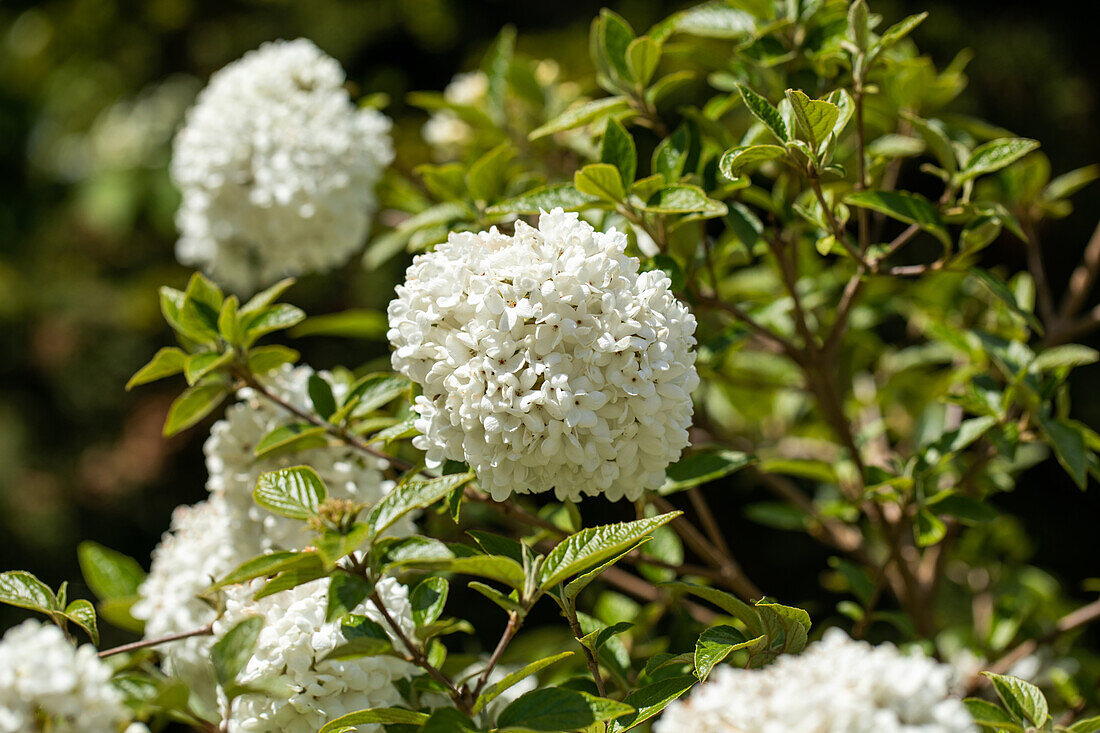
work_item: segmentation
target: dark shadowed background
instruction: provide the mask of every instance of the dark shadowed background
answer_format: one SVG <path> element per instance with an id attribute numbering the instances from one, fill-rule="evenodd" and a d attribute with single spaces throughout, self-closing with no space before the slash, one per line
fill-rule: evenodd
<path id="1" fill-rule="evenodd" d="M 505 23 L 518 27 L 520 52 L 558 59 L 568 77 L 588 70 L 587 25 L 604 3 L 571 1 L 419 0 L 216 2 L 209 0 L 69 0 L 18 2 L 0 4 L 0 570 L 28 569 L 53 585 L 79 578 L 75 550 L 78 539 L 91 538 L 146 561 L 176 505 L 204 499 L 203 426 L 166 442 L 159 436 L 162 418 L 179 385 L 169 382 L 127 394 L 123 383 L 169 335 L 157 312 L 156 287 L 184 284 L 188 273 L 173 260 L 175 194 L 165 174 L 169 141 L 182 111 L 209 74 L 267 39 L 307 36 L 342 62 L 361 92 L 387 92 L 393 101 L 387 111 L 399 121 L 401 163 L 418 163 L 423 153 L 413 140 L 425 115 L 401 102 L 408 90 L 441 90 L 454 73 L 475 66 L 486 45 Z M 970 48 L 969 87 L 951 109 L 995 121 L 1015 134 L 1040 139 L 1056 173 L 1100 161 L 1100 64 L 1094 25 L 1082 21 L 1079 2 L 882 0 L 870 4 L 890 22 L 923 9 L 932 13 L 914 38 L 941 67 Z M 1083 579 L 1100 575 L 1096 535 L 1100 493 L 1081 494 L 1052 460 L 1028 472 L 1015 492 L 996 500 L 1022 517 L 1035 543 L 1035 561 L 1063 580 L 1069 593 L 1080 595 Z M 828 555 L 804 535 L 763 528 L 742 517 L 740 509 L 756 491 L 737 479 L 707 491 L 731 532 L 731 544 L 752 577 L 767 579 L 768 590 L 788 602 L 829 612 L 834 601 L 816 583 Z M 1077 196 L 1077 212 L 1041 231 L 1052 283 L 1059 293 L 1100 215 L 1100 184 Z M 313 314 L 355 306 L 384 308 L 389 294 L 366 286 L 363 275 L 353 271 L 305 279 L 289 296 Z M 385 344 L 308 339 L 296 345 L 315 367 L 350 364 L 385 354 Z M 1097 366 L 1076 371 L 1074 417 L 1100 427 Z M 641 30 L 684 4 L 651 0 L 607 3 Z M 987 251 L 987 264 L 1024 269 L 1023 244 L 1006 236 Z M 589 501 L 583 509 L 607 518 L 630 510 Z M 0 629 L 22 615 L 0 608 Z M 394 261 L 387 282 L 396 281 L 405 262 Z M 77 581 L 75 595 L 90 595 Z"/>

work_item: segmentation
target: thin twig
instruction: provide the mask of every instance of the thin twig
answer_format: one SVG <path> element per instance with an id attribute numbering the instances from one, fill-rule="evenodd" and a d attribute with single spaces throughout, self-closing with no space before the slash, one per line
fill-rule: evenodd
<path id="1" fill-rule="evenodd" d="M 1057 318 L 1052 291 L 1047 277 L 1043 260 L 1040 242 L 1035 228 L 1027 216 L 1021 218 L 1021 223 L 1027 236 L 1025 242 L 1028 267 L 1035 285 L 1038 308 L 1045 323 L 1053 324 Z"/>
<path id="2" fill-rule="evenodd" d="M 213 624 L 211 623 L 199 629 L 165 636 L 153 639 L 138 641 L 101 651 L 97 654 L 99 658 L 104 658 L 119 654 L 157 646 L 167 643 L 184 639 L 201 636 L 208 636 L 213 634 Z"/>
<path id="3" fill-rule="evenodd" d="M 693 506 L 703 525 L 708 537 L 714 546 L 726 555 L 732 554 L 727 542 L 705 497 L 698 487 L 691 487 L 687 492 Z"/>
<path id="4" fill-rule="evenodd" d="M 520 628 L 522 621 L 517 612 L 511 611 L 508 615 L 508 623 L 485 668 L 472 689 L 470 696 L 475 701 L 487 683 L 491 673 L 498 663 L 504 651 Z"/>
<path id="5" fill-rule="evenodd" d="M 565 603 L 562 608 L 563 614 L 569 623 L 574 636 L 581 647 L 598 692 L 601 697 L 607 697 L 605 684 L 599 669 L 599 665 L 593 653 L 581 640 L 584 635 L 575 611 L 569 603 Z"/>
<path id="6" fill-rule="evenodd" d="M 1070 318 L 1078 313 L 1084 305 L 1100 271 L 1100 225 L 1099 223 L 1086 246 L 1080 263 L 1070 276 L 1067 290 L 1061 307 L 1060 316 L 1062 320 Z"/>

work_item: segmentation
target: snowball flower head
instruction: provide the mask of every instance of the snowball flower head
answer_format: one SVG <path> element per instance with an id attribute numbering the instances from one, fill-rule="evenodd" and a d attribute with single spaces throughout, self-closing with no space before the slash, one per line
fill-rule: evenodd
<path id="1" fill-rule="evenodd" d="M 245 684 L 262 680 L 272 694 L 255 693 L 239 697 L 231 707 L 228 730 L 232 733 L 255 732 L 314 733 L 328 720 L 363 709 L 400 705 L 403 699 L 394 681 L 411 676 L 413 665 L 390 656 L 362 657 L 344 661 L 323 661 L 326 655 L 348 640 L 339 621 L 325 622 L 329 579 L 315 581 L 254 601 L 251 597 L 263 581 L 232 589 L 227 596 L 226 613 L 214 624 L 215 635 L 218 639 L 247 617 L 259 615 L 264 621 L 254 653 L 237 680 Z M 415 630 L 406 588 L 390 577 L 379 582 L 376 588 L 388 612 L 410 637 Z M 384 626 L 383 618 L 372 603 L 363 603 L 355 611 Z M 359 731 L 379 730 L 378 726 L 362 726 Z M 399 649 L 401 641 L 393 640 Z"/>
<path id="2" fill-rule="evenodd" d="M 252 494 L 260 474 L 298 465 L 311 466 L 326 484 L 329 498 L 353 500 L 373 506 L 393 487 L 393 482 L 385 480 L 380 472 L 381 462 L 346 446 L 326 446 L 256 458 L 254 449 L 266 435 L 276 428 L 302 421 L 285 408 L 247 388 L 238 393 L 239 402 L 227 409 L 224 419 L 217 422 L 204 446 L 209 477 L 207 487 L 214 494 L 224 494 L 236 530 L 241 536 L 235 539 L 236 544 L 249 543 L 255 554 L 271 550 L 300 549 L 311 537 L 303 522 L 273 514 L 255 504 Z M 314 372 L 310 367 L 284 367 L 261 378 L 269 389 L 285 402 L 305 411 L 312 411 L 307 384 Z M 394 536 L 412 532 L 411 519 L 406 519 L 388 532 Z M 332 384 L 334 393 L 339 399 L 346 393 L 347 385 Z M 333 381 L 330 374 L 322 373 L 322 377 Z"/>
<path id="3" fill-rule="evenodd" d="M 49 721 L 49 730 L 59 733 L 118 733 L 126 728 L 131 718 L 120 693 L 110 683 L 111 669 L 97 657 L 96 649 L 90 645 L 75 647 L 58 627 L 35 620 L 28 620 L 6 632 L 0 640 L 0 733 L 24 733 L 38 730 L 42 717 Z M 144 726 L 134 726 L 129 731 L 142 730 Z"/>
<path id="4" fill-rule="evenodd" d="M 458 148 L 470 142 L 473 138 L 473 128 L 450 109 L 442 109 L 434 112 L 422 130 L 423 137 L 428 144 L 439 149 L 446 156 L 456 153 Z M 486 99 L 489 85 L 487 75 L 479 70 L 457 74 L 443 91 L 444 98 L 449 104 L 478 107 Z"/>
<path id="5" fill-rule="evenodd" d="M 731 667 L 718 668 L 708 682 L 695 690 L 687 700 L 671 704 L 653 730 L 657 733 L 792 733 L 979 733 L 962 700 L 950 697 L 955 669 L 920 655 L 904 655 L 890 643 L 877 646 L 851 640 L 843 631 L 832 629 L 799 656 L 783 656 L 764 670 L 744 670 Z"/>
<path id="6" fill-rule="evenodd" d="M 181 234 L 176 253 L 182 263 L 203 267 L 214 279 L 243 294 L 286 276 L 325 270 L 344 262 L 363 244 L 376 203 L 372 189 L 393 157 L 389 120 L 375 109 L 356 109 L 343 85 L 346 78 L 338 63 L 306 39 L 267 43 L 214 74 L 194 105 L 175 141 L 170 173 L 183 196 L 176 222 Z"/>
<path id="7" fill-rule="evenodd" d="M 554 491 L 559 499 L 579 500 L 584 494 L 633 499 L 663 483 L 665 468 L 682 454 L 692 416 L 691 392 L 699 384 L 694 364 L 695 318 L 670 292 L 670 279 L 661 271 L 639 272 L 639 260 L 625 255 L 626 236 L 614 230 L 601 234 L 573 214 L 558 209 L 541 215 L 537 229 L 517 221 L 513 237 L 493 229 L 479 233 L 454 233 L 433 252 L 416 257 L 388 310 L 393 367 L 421 386 L 423 394 L 416 399 L 416 446 L 426 451 L 429 466 L 450 459 L 467 462 L 497 501 L 515 493 Z"/>

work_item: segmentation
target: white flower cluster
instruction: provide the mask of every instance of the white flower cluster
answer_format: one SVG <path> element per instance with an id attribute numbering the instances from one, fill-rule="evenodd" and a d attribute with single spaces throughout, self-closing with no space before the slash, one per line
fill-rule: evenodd
<path id="1" fill-rule="evenodd" d="M 58 627 L 33 620 L 28 620 L 6 632 L 0 640 L 0 733 L 26 733 L 39 730 L 43 720 L 48 721 L 46 729 L 60 733 L 118 733 L 125 728 L 130 733 L 147 730 L 140 724 L 126 725 L 133 719 L 120 694 L 110 683 L 111 669 L 97 657 L 96 649 L 90 645 L 75 647 Z"/>
<path id="2" fill-rule="evenodd" d="M 784 656 L 762 671 L 722 667 L 686 700 L 671 704 L 653 730 L 657 733 L 792 733 L 977 733 L 978 729 L 961 700 L 950 697 L 955 674 L 952 667 L 919 655 L 904 655 L 890 643 L 877 646 L 851 640 L 843 631 L 832 629 L 799 656 Z"/>
<path id="3" fill-rule="evenodd" d="M 692 414 L 691 391 L 696 388 L 694 317 L 670 292 L 670 280 L 662 271 L 639 272 L 639 260 L 625 255 L 626 235 L 614 230 L 601 234 L 574 215 L 558 209 L 541 215 L 537 229 L 517 221 L 513 237 L 496 231 L 453 234 L 433 252 L 416 257 L 388 310 L 393 367 L 423 387 L 416 403 L 418 436 L 413 440 L 434 467 L 446 459 L 466 461 L 497 501 L 513 493 L 554 491 L 559 499 L 579 500 L 585 494 L 634 499 L 663 483 L 665 470 L 687 444 Z"/>
<path id="4" fill-rule="evenodd" d="M 393 157 L 389 120 L 376 110 L 355 108 L 344 86 L 345 76 L 338 63 L 306 39 L 267 43 L 216 73 L 202 92 L 175 141 L 171 173 L 183 196 L 176 221 L 181 233 L 176 252 L 182 263 L 198 265 L 225 285 L 243 294 L 288 275 L 327 270 L 346 261 L 364 242 L 376 202 L 372 189 Z"/>
<path id="5" fill-rule="evenodd" d="M 453 156 L 462 147 L 473 140 L 473 128 L 450 109 L 440 109 L 433 113 L 422 129 L 423 138 L 430 145 L 438 149 L 443 157 Z M 484 72 L 474 71 L 457 74 L 445 88 L 443 93 L 445 100 L 451 104 L 478 108 L 485 100 L 488 92 L 488 77 Z"/>
<path id="6" fill-rule="evenodd" d="M 228 595 L 225 614 L 215 623 L 215 635 L 219 638 L 248 616 L 258 615 L 265 620 L 253 655 L 238 679 L 245 684 L 262 680 L 265 685 L 286 693 L 248 694 L 234 701 L 228 717 L 230 733 L 254 732 L 313 733 L 329 720 L 357 710 L 402 704 L 402 696 L 393 681 L 412 675 L 413 665 L 390 656 L 372 656 L 343 661 L 323 660 L 327 654 L 347 640 L 339 622 L 325 622 L 329 579 L 322 579 L 255 601 L 250 598 L 257 586 L 235 588 Z M 415 627 L 406 588 L 390 577 L 379 582 L 376 588 L 389 614 L 401 625 L 403 633 L 412 634 Z M 363 603 L 354 611 L 386 626 L 374 604 Z M 377 730 L 377 726 L 362 726 L 359 731 Z M 401 649 L 401 641 L 394 639 L 395 647 Z"/>
<path id="7" fill-rule="evenodd" d="M 142 599 L 131 609 L 134 616 L 145 621 L 145 637 L 152 638 L 199 629 L 214 620 L 216 612 L 198 596 L 207 587 L 245 561 L 264 552 L 302 548 L 311 538 L 302 522 L 273 514 L 256 505 L 251 494 L 261 473 L 296 465 L 311 465 L 325 481 L 330 497 L 374 504 L 392 488 L 393 483 L 384 479 L 376 462 L 339 446 L 320 447 L 288 454 L 255 458 L 253 449 L 268 432 L 297 420 L 291 413 L 247 388 L 238 393 L 239 402 L 228 409 L 224 419 L 216 423 L 204 447 L 207 458 L 209 499 L 192 507 L 179 507 L 173 515 L 171 528 L 153 554 L 151 572 L 138 591 Z M 208 705 L 213 703 L 214 683 L 208 654 L 213 640 L 205 635 L 163 645 L 166 672 L 186 681 Z M 263 378 L 267 387 L 288 403 L 307 410 L 308 404 L 307 382 L 313 371 L 307 367 L 286 367 Z M 407 534 L 413 531 L 412 519 L 404 519 L 389 530 L 389 534 Z M 336 384 L 333 390 L 339 397 L 347 387 Z"/>

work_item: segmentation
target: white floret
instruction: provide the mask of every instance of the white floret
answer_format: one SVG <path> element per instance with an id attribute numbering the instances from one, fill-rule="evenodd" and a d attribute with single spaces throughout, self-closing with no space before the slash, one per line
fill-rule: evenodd
<path id="1" fill-rule="evenodd" d="M 750 670 L 721 667 L 685 700 L 671 704 L 654 727 L 655 733 L 816 733 L 977 733 L 978 729 L 962 701 L 951 696 L 956 670 L 920 654 L 906 655 L 890 644 L 875 646 L 850 639 L 843 631 L 832 629 L 799 656 L 784 656 L 763 670 Z"/>
<path id="2" fill-rule="evenodd" d="M 39 730 L 41 720 L 48 720 L 47 729 L 59 733 L 118 733 L 126 729 L 132 718 L 119 691 L 110 684 L 111 669 L 98 658 L 95 648 L 86 644 L 78 648 L 68 641 L 59 627 L 34 620 L 28 620 L 6 632 L 0 640 L 0 733 L 26 733 Z M 129 730 L 141 730 L 142 725 Z"/>
<path id="3" fill-rule="evenodd" d="M 694 347 L 695 317 L 671 294 L 669 278 L 661 271 L 639 272 L 639 261 L 624 254 L 627 238 L 615 229 L 601 234 L 574 215 L 558 209 L 541 215 L 538 229 L 517 221 L 513 237 L 493 229 L 479 233 L 455 233 L 433 252 L 416 257 L 388 310 L 393 367 L 421 386 L 423 394 L 416 399 L 418 436 L 413 443 L 427 453 L 428 464 L 435 467 L 447 459 L 467 462 L 496 500 L 518 493 L 554 491 L 559 499 L 577 500 L 587 495 L 634 499 L 663 483 L 665 470 L 686 448 L 693 409 L 690 394 L 698 386 Z"/>
<path id="4" fill-rule="evenodd" d="M 176 251 L 182 263 L 200 266 L 216 280 L 243 294 L 286 276 L 327 270 L 345 262 L 364 242 L 376 202 L 373 188 L 393 156 L 389 119 L 374 109 L 357 109 L 344 86 L 345 76 L 338 63 L 306 39 L 267 43 L 214 74 L 194 105 L 175 141 L 170 174 L 183 195 L 176 222 L 181 234 Z"/>
<path id="5" fill-rule="evenodd" d="M 262 681 L 272 689 L 281 689 L 283 694 L 247 694 L 235 700 L 229 715 L 229 733 L 255 732 L 314 733 L 328 720 L 363 709 L 402 705 L 402 697 L 394 682 L 412 675 L 413 665 L 391 656 L 367 656 L 344 661 L 322 661 L 327 654 L 347 640 L 339 622 L 325 622 L 329 579 L 320 579 L 256 601 L 250 598 L 258 586 L 233 589 L 228 595 L 225 615 L 214 624 L 218 639 L 247 617 L 259 615 L 264 621 L 254 653 L 238 679 L 243 683 Z M 378 583 L 377 589 L 388 612 L 408 635 L 415 630 L 406 588 L 389 577 Z M 381 624 L 384 620 L 372 603 L 366 602 L 353 611 Z M 378 730 L 377 726 L 359 726 L 361 732 Z M 393 640 L 399 649 L 402 642 Z"/>

